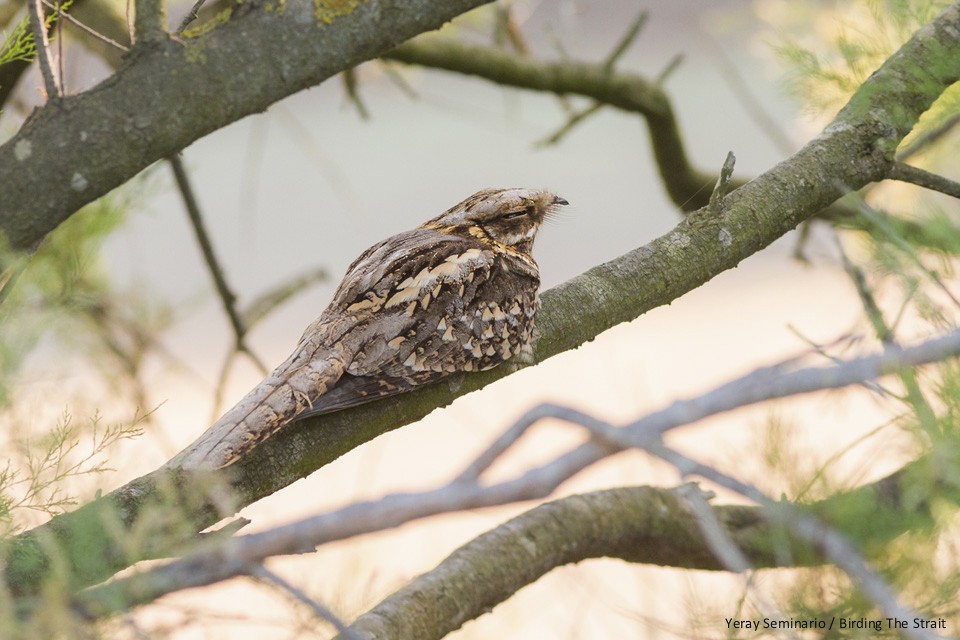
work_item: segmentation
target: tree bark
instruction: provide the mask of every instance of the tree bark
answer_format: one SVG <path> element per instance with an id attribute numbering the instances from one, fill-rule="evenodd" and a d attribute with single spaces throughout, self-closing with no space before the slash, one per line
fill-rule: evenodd
<path id="1" fill-rule="evenodd" d="M 379 55 L 419 33 L 437 28 L 456 16 L 490 0 L 413 0 L 401 3 L 378 0 L 343 2 L 291 0 L 279 3 L 261 1 L 241 4 L 224 24 L 203 35 L 181 41 L 152 34 L 151 40 L 137 47 L 115 74 L 90 91 L 50 103 L 35 111 L 17 134 L 0 147 L 0 175 L 7 177 L 0 198 L 0 227 L 14 249 L 30 250 L 71 213 L 127 181 L 154 162 L 174 154 L 205 135 L 250 114 L 261 112 L 277 100 L 319 83 L 337 73 Z"/>
<path id="2" fill-rule="evenodd" d="M 19 176 L 11 191 L 3 191 L 0 223 L 18 247 L 32 246 L 86 196 L 62 184 L 45 197 L 42 183 L 55 177 L 86 185 L 82 192 L 102 190 L 204 132 L 269 104 L 268 99 L 321 79 L 338 68 L 330 52 L 342 46 L 347 60 L 340 68 L 376 54 L 396 41 L 397 28 L 404 33 L 438 24 L 438 9 L 425 18 L 396 15 L 397 9 L 374 2 L 360 5 L 352 15 L 333 19 L 330 27 L 286 25 L 292 15 L 305 15 L 300 4 L 291 2 L 282 19 L 257 6 L 226 24 L 222 42 L 251 69 L 228 77 L 209 73 L 211 65 L 221 71 L 230 67 L 229 54 L 203 46 L 204 39 L 185 46 L 169 42 L 139 55 L 115 79 L 84 96 L 42 110 L 13 140 L 0 149 L 0 174 Z M 823 133 L 787 160 L 728 195 L 714 207 L 695 212 L 665 236 L 547 291 L 538 323 L 542 336 L 535 352 L 540 360 L 576 347 L 609 328 L 673 300 L 763 248 L 847 192 L 888 176 L 896 147 L 938 96 L 960 78 L 960 4 L 954 4 L 921 30 L 871 76 Z M 137 559 L 117 552 L 116 536 L 130 530 L 143 534 L 147 504 L 170 511 L 160 498 L 175 496 L 186 506 L 181 535 L 212 525 L 223 512 L 223 498 L 195 483 L 184 489 L 180 475 L 154 473 L 21 536 L 3 551 L 6 577 L 14 594 L 36 593 L 60 554 L 73 568 L 76 587 L 102 580 Z M 479 374 L 465 375 L 459 384 L 441 384 L 351 410 L 307 420 L 277 434 L 227 471 L 239 507 L 276 491 L 382 433 L 404 425 L 509 373 L 503 367 Z M 171 108 L 188 119 L 189 136 L 157 109 L 147 90 L 115 117 L 102 110 L 106 96 L 116 98 L 152 86 L 163 88 L 163 99 L 174 97 L 195 108 L 211 99 L 208 112 L 192 115 L 178 104 Z M 325 60 L 293 63 L 274 38 L 290 29 L 283 47 L 299 47 Z M 69 178 L 80 153 L 98 159 L 85 172 L 99 184 Z M 251 49 L 243 29 L 261 27 L 269 40 L 262 52 L 237 51 Z M 54 155 L 60 141 L 66 145 L 58 154 L 73 160 L 40 162 L 37 157 Z M 97 113 L 120 131 L 107 131 L 92 120 Z M 260 78 L 258 64 L 269 69 L 270 78 Z M 138 128 L 140 108 L 148 115 Z M 325 52 L 316 50 L 317 43 L 332 47 Z"/>

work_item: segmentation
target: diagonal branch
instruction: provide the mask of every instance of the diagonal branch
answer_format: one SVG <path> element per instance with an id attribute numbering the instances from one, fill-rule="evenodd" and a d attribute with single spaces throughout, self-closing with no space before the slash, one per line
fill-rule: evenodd
<path id="1" fill-rule="evenodd" d="M 769 399 L 860 383 L 901 368 L 938 361 L 960 353 L 960 329 L 951 333 L 905 349 L 889 347 L 879 354 L 852 359 L 836 365 L 785 372 L 780 368 L 764 368 L 692 400 L 673 403 L 667 410 L 656 412 L 620 428 L 564 407 L 543 404 L 527 412 L 494 445 L 448 485 L 417 493 L 394 494 L 378 500 L 360 502 L 267 531 L 223 540 L 170 563 L 86 591 L 77 597 L 76 608 L 87 618 L 105 617 L 127 607 L 148 602 L 173 591 L 210 584 L 242 574 L 271 556 L 309 551 L 318 545 L 374 531 L 380 531 L 435 514 L 545 497 L 574 475 L 605 457 L 624 449 L 640 448 L 665 459 L 685 474 L 694 473 L 729 487 L 765 507 L 762 515 L 773 525 L 786 524 L 795 535 L 853 576 L 888 614 L 903 617 L 907 615 L 842 535 L 821 525 L 816 519 L 774 502 L 757 490 L 663 447 L 660 436 L 667 431 L 696 421 L 714 412 L 726 411 Z M 549 462 L 496 484 L 481 484 L 479 474 L 469 471 L 493 461 L 515 443 L 527 428 L 546 417 L 555 417 L 587 428 L 596 437 Z M 700 548 L 699 554 L 673 556 L 682 567 L 696 557 L 697 567 L 723 568 L 699 535 L 694 542 L 681 545 L 689 552 L 692 545 Z M 651 536 L 644 525 L 646 517 L 627 518 L 632 535 Z M 697 529 L 688 525 L 690 514 L 684 511 L 680 524 L 671 519 L 671 526 L 679 526 L 690 535 Z M 658 558 L 630 543 L 630 558 Z M 775 562 L 779 555 L 774 553 L 761 562 Z M 758 380 L 770 381 L 757 393 Z M 809 557 L 800 547 L 798 557 Z M 673 548 L 657 551 L 672 555 Z M 491 604 L 484 599 L 478 606 Z"/>
<path id="2" fill-rule="evenodd" d="M 43 7 L 42 0 L 28 0 L 28 6 L 30 15 L 31 27 L 42 77 L 48 99 L 60 98 L 61 94 L 52 57 L 48 35 L 47 19 Z"/>
<path id="3" fill-rule="evenodd" d="M 944 177 L 907 164 L 902 162 L 895 162 L 891 168 L 890 177 L 892 179 L 910 183 L 960 199 L 960 183 L 956 182 Z"/>
<path id="4" fill-rule="evenodd" d="M 481 77 L 502 85 L 555 93 L 561 95 L 579 95 L 592 98 L 597 102 L 644 116 L 660 175 L 672 200 L 685 211 L 693 211 L 705 205 L 709 190 L 701 197 L 696 197 L 706 186 L 715 182 L 716 178 L 693 167 L 687 156 L 678 124 L 668 97 L 659 85 L 642 77 L 608 68 L 603 64 L 590 64 L 571 61 L 548 62 L 516 57 L 496 49 L 464 45 L 448 39 L 432 38 L 408 42 L 385 55 L 387 59 Z"/>
<path id="5" fill-rule="evenodd" d="M 211 240 L 204 224 L 202 216 L 180 154 L 176 154 L 168 158 L 193 229 L 205 261 L 214 281 L 217 292 L 234 334 L 235 350 L 246 354 L 264 375 L 269 371 L 263 362 L 249 347 L 246 342 L 247 328 L 236 307 L 236 297 L 226 281 L 225 272 L 215 254 Z"/>
<path id="6" fill-rule="evenodd" d="M 356 2 L 328 4 L 338 10 L 322 13 L 313 2 L 298 0 L 285 3 L 283 11 L 268 11 L 258 3 L 243 3 L 225 23 L 198 37 L 180 41 L 165 37 L 143 48 L 107 80 L 87 92 L 62 98 L 63 109 L 47 105 L 35 112 L 17 134 L 0 146 L 0 175 L 18 177 L 5 185 L 0 205 L 0 227 L 13 248 L 31 250 L 45 235 L 78 209 L 120 185 L 152 163 L 173 155 L 204 135 L 251 114 L 258 113 L 280 99 L 321 82 L 347 68 L 376 57 L 409 38 L 440 26 L 469 9 L 485 4 L 490 0 L 411 0 L 401 3 Z M 62 146 L 62 140 L 84 140 L 84 144 Z M 249 45 L 252 32 L 258 33 L 257 47 Z"/>
<path id="7" fill-rule="evenodd" d="M 538 324 L 541 334 L 535 355 L 542 360 L 585 343 L 605 330 L 679 297 L 768 245 L 842 195 L 841 183 L 852 190 L 888 175 L 893 149 L 943 90 L 960 79 L 956 60 L 960 53 L 960 5 L 953 5 L 917 34 L 865 82 L 832 124 L 819 136 L 787 160 L 728 195 L 723 201 L 723 213 L 691 215 L 663 237 L 545 292 Z M 304 421 L 277 433 L 229 470 L 236 504 L 249 504 L 305 476 L 362 443 L 418 419 L 439 407 L 510 373 L 503 368 L 466 376 L 457 384 L 436 384 L 406 395 Z M 130 563 L 128 558 L 118 558 L 110 529 L 102 522 L 118 520 L 124 528 L 136 527 L 149 500 L 143 496 L 158 496 L 162 478 L 175 488 L 184 475 L 172 472 L 147 475 L 92 503 L 24 534 L 4 552 L 4 570 L 12 592 L 19 594 L 36 593 L 54 563 L 40 540 L 63 545 L 67 556 L 76 563 L 75 578 L 79 585 L 102 581 Z M 222 504 L 203 491 L 182 493 L 182 489 L 172 494 L 190 499 L 189 516 L 197 531 L 221 519 Z M 564 460 L 563 465 L 580 464 L 601 449 L 595 445 Z M 907 82 L 904 77 L 923 69 L 923 82 Z M 0 174 L 4 166 L 4 147 L 0 149 Z M 20 240 L 37 236 L 22 232 Z M 0 225 L 12 222 L 0 215 Z"/>
<path id="8" fill-rule="evenodd" d="M 514 57 L 498 49 L 465 45 L 449 39 L 434 38 L 409 41 L 382 57 L 387 59 L 484 78 L 497 84 L 564 95 L 579 95 L 592 98 L 596 105 L 606 105 L 643 116 L 660 176 L 671 200 L 684 214 L 694 211 L 708 204 L 711 185 L 717 181 L 717 175 L 696 168 L 687 156 L 679 123 L 672 109 L 670 98 L 661 85 L 664 76 L 674 69 L 675 59 L 655 82 L 631 73 L 619 72 L 612 73 L 602 64 L 590 64 L 571 61 L 549 62 Z M 856 214 L 857 210 L 841 202 L 826 203 L 818 216 L 850 229 L 872 232 L 876 230 L 875 221 Z M 911 220 L 890 217 L 889 223 L 899 226 L 919 244 L 936 248 L 943 246 L 943 238 Z M 594 107 L 574 114 L 563 126 L 539 144 L 549 144 L 563 136 L 581 119 L 593 113 Z M 750 180 L 733 180 L 730 187 L 736 189 Z M 879 180 L 893 176 L 885 175 L 873 179 Z"/>

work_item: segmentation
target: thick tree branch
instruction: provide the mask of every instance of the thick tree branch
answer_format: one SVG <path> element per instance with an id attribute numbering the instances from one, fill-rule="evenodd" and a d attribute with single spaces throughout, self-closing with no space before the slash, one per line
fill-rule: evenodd
<path id="1" fill-rule="evenodd" d="M 695 168 L 687 157 L 679 124 L 672 110 L 670 98 L 661 85 L 664 74 L 673 69 L 672 64 L 656 82 L 628 72 L 614 72 L 604 64 L 592 64 L 570 61 L 546 62 L 528 58 L 517 58 L 499 49 L 466 45 L 453 40 L 435 38 L 408 42 L 383 56 L 387 59 L 479 77 L 503 85 L 564 95 L 579 95 L 595 99 L 594 106 L 574 114 L 566 124 L 543 142 L 551 143 L 565 135 L 571 126 L 592 113 L 602 104 L 644 116 L 658 170 L 670 200 L 683 212 L 689 213 L 707 205 L 711 186 L 718 180 L 716 175 Z M 874 222 L 858 215 L 856 210 L 841 202 L 831 202 L 816 214 L 848 229 L 872 232 L 876 230 Z M 941 234 L 929 232 L 926 227 L 911 220 L 890 217 L 889 222 L 922 246 L 943 247 L 945 242 Z M 731 180 L 730 188 L 734 190 L 750 180 Z"/>
<path id="2" fill-rule="evenodd" d="M 464 45 L 448 39 L 430 38 L 406 43 L 384 55 L 387 59 L 481 77 L 502 85 L 555 93 L 586 96 L 604 104 L 644 116 L 660 175 L 672 200 L 685 211 L 693 211 L 705 205 L 716 177 L 695 169 L 687 157 L 679 127 L 668 97 L 660 85 L 633 74 L 616 71 L 603 64 L 590 64 L 571 61 L 547 62 L 513 56 L 501 50 Z"/>
<path id="3" fill-rule="evenodd" d="M 87 591 L 77 597 L 74 605 L 83 616 L 93 618 L 108 616 L 135 605 L 144 604 L 170 592 L 209 584 L 244 574 L 270 556 L 308 551 L 321 544 L 398 526 L 409 521 L 441 513 L 545 497 L 581 470 L 624 448 L 641 448 L 665 459 L 685 474 L 695 473 L 729 487 L 766 507 L 762 516 L 774 525 L 782 525 L 846 570 L 867 585 L 875 583 L 873 576 L 842 536 L 810 516 L 774 502 L 755 489 L 667 449 L 659 440 L 662 433 L 705 417 L 707 406 L 718 412 L 776 397 L 864 382 L 896 369 L 931 362 L 960 352 L 960 330 L 906 349 L 889 347 L 881 354 L 846 361 L 834 366 L 789 372 L 765 368 L 693 400 L 683 401 L 620 428 L 561 406 L 541 405 L 529 411 L 448 485 L 419 493 L 395 494 L 378 500 L 361 502 L 264 532 L 222 540 L 181 559 Z M 549 416 L 586 427 L 595 438 L 546 463 L 507 480 L 487 485 L 479 481 L 484 470 L 519 440 L 530 426 Z M 883 535 L 883 506 L 898 503 L 884 491 L 870 486 L 822 502 L 818 510 L 843 499 L 849 507 L 851 496 L 870 502 L 875 541 Z M 802 557 L 810 552 L 791 547 L 788 551 L 781 547 L 774 548 L 776 558 Z M 638 527 L 649 535 L 645 518 L 628 518 L 624 526 Z M 698 555 L 678 555 L 681 563 L 711 555 L 706 545 Z M 769 379 L 764 393 L 754 393 L 757 378 Z M 216 476 L 198 475 L 194 490 Z M 921 512 L 927 509 L 926 503 L 913 502 L 911 510 Z M 705 568 L 722 568 L 723 564 L 713 559 Z M 907 522 L 902 513 L 896 513 L 901 527 Z M 955 496 L 956 487 L 947 487 L 945 492 Z M 117 536 L 116 527 L 103 534 Z M 683 521 L 683 531 L 695 531 Z M 28 609 L 37 605 L 29 601 L 23 604 Z M 663 542 L 650 546 L 662 550 Z M 889 477 L 877 486 L 891 483 Z"/>
<path id="4" fill-rule="evenodd" d="M 895 146 L 942 91 L 958 80 L 960 49 L 960 5 L 954 5 L 916 34 L 869 79 L 832 124 L 797 154 L 724 198 L 720 213 L 692 215 L 665 236 L 548 291 L 537 323 L 542 334 L 536 353 L 540 360 L 580 345 L 613 326 L 673 300 L 769 244 L 840 196 L 844 187 L 855 189 L 887 175 Z M 380 434 L 413 421 L 467 393 L 508 374 L 503 368 L 464 377 L 458 386 L 444 383 L 358 408 L 308 420 L 281 431 L 230 469 L 238 504 L 247 504 L 287 485 Z M 6 553 L 6 573 L 11 589 L 20 594 L 37 591 L 51 562 L 39 540 L 54 540 L 69 547 L 65 554 L 74 564 L 78 583 L 87 584 L 104 579 L 128 564 L 128 558 L 118 558 L 106 520 L 134 528 L 144 507 L 143 491 L 156 495 L 160 473 L 155 473 L 20 537 Z M 189 513 L 196 531 L 215 522 L 222 511 L 207 494 L 173 492 L 193 500 Z M 73 541 L 80 537 L 85 541 L 81 552 Z M 923 69 L 922 81 L 910 77 Z"/>
<path id="5" fill-rule="evenodd" d="M 0 227 L 15 249 L 32 249 L 51 230 L 82 206 L 117 187 L 151 163 L 174 154 L 198 138 L 252 113 L 261 112 L 274 102 L 388 50 L 412 36 L 433 29 L 469 9 L 484 4 L 490 0 L 413 0 L 404 3 L 364 2 L 353 4 L 289 0 L 282 11 L 271 11 L 255 2 L 242 4 L 225 24 L 203 35 L 182 43 L 164 39 L 137 51 L 116 74 L 88 92 L 64 98 L 56 108 L 51 104 L 35 111 L 23 128 L 0 148 L 0 175 L 18 177 L 5 185 L 0 205 Z M 251 46 L 250 33 L 257 33 L 256 46 Z"/>
<path id="6" fill-rule="evenodd" d="M 349 627 L 363 638 L 404 640 L 441 638 L 484 613 L 555 568 L 593 558 L 619 558 L 630 562 L 708 570 L 724 570 L 699 532 L 695 520 L 674 490 L 650 487 L 633 487 L 607 490 L 562 498 L 539 506 L 520 515 L 463 545 L 430 571 L 418 577 L 357 618 Z M 777 566 L 777 560 L 769 545 L 771 533 L 756 507 L 725 505 L 712 507 L 712 512 L 722 524 L 724 531 L 757 566 Z M 808 553 L 799 566 L 817 561 Z"/>

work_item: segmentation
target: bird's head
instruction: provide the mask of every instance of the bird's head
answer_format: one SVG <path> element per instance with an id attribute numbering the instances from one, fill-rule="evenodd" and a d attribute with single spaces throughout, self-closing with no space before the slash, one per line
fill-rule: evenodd
<path id="1" fill-rule="evenodd" d="M 476 193 L 422 226 L 459 233 L 465 232 L 476 235 L 477 229 L 491 239 L 529 255 L 536 236 L 544 220 L 560 206 L 569 204 L 566 200 L 545 190 L 537 189 L 511 188 L 507 189 L 486 189 Z"/>

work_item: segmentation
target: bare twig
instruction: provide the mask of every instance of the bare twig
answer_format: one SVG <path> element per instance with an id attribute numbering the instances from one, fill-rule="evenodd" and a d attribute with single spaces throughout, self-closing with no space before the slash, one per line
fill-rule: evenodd
<path id="1" fill-rule="evenodd" d="M 656 83 L 661 86 L 679 67 L 681 65 L 685 58 L 682 53 L 678 53 L 670 60 L 656 77 Z"/>
<path id="2" fill-rule="evenodd" d="M 637 38 L 646 22 L 649 16 L 648 11 L 642 9 L 605 60 L 603 64 L 604 69 L 609 72 L 613 70 L 616 64 Z"/>
<path id="3" fill-rule="evenodd" d="M 736 158 L 731 150 L 727 155 L 720 171 L 718 179 L 709 199 L 708 208 L 716 214 L 718 211 L 719 203 L 724 199 L 731 189 L 731 178 L 734 170 Z"/>
<path id="4" fill-rule="evenodd" d="M 64 10 L 58 9 L 58 17 L 63 19 L 94 38 L 111 46 L 123 52 L 128 52 L 129 48 L 109 37 L 88 26 Z M 57 9 L 56 5 L 48 0 L 42 0 L 43 4 L 52 9 Z"/>
<path id="5" fill-rule="evenodd" d="M 370 115 L 359 93 L 356 67 L 344 70 L 341 74 L 345 93 L 349 101 L 353 104 L 362 120 L 368 120 Z"/>
<path id="6" fill-rule="evenodd" d="M 896 160 L 903 162 L 931 146 L 946 135 L 950 133 L 960 122 L 960 113 L 956 113 L 948 117 L 942 122 L 935 127 L 922 133 L 908 144 L 901 147 L 896 154 Z"/>
<path id="7" fill-rule="evenodd" d="M 887 346 L 882 353 L 847 360 L 833 366 L 792 370 L 787 362 L 757 370 L 743 377 L 721 386 L 697 398 L 675 402 L 667 408 L 644 417 L 631 425 L 635 446 L 642 446 L 643 438 L 653 438 L 674 428 L 743 406 L 769 400 L 856 384 L 911 367 L 956 357 L 960 352 L 960 330 L 955 330 L 912 347 Z"/>
<path id="8" fill-rule="evenodd" d="M 744 553 L 733 540 L 708 501 L 710 495 L 705 495 L 698 485 L 690 483 L 678 487 L 675 491 L 683 500 L 694 517 L 698 527 L 707 545 L 728 570 L 742 575 L 747 592 L 751 594 L 756 604 L 766 617 L 782 621 L 786 617 L 772 602 L 755 588 L 752 573 L 754 569 Z M 799 637 L 788 628 L 784 635 L 789 638 L 797 639 Z"/>
<path id="9" fill-rule="evenodd" d="M 603 73 L 612 73 L 617 62 L 629 48 L 641 31 L 648 18 L 648 12 L 644 10 L 640 12 L 604 62 L 602 66 Z M 569 116 L 566 122 L 552 134 L 537 142 L 536 146 L 545 146 L 557 144 L 581 122 L 598 111 L 604 106 L 604 102 L 595 99 L 592 105 L 584 109 L 573 111 L 572 107 L 568 110 Z"/>
<path id="10" fill-rule="evenodd" d="M 192 22 L 198 18 L 199 12 L 206 0 L 196 0 L 189 11 L 183 19 L 175 33 L 177 36 L 181 35 Z"/>
<path id="11" fill-rule="evenodd" d="M 891 167 L 889 178 L 895 180 L 910 183 L 960 199 L 960 183 L 902 162 L 895 162 Z"/>
<path id="12" fill-rule="evenodd" d="M 706 41 L 711 50 L 711 61 L 718 69 L 737 100 L 756 125 L 782 154 L 788 155 L 794 151 L 795 146 L 784 132 L 777 121 L 761 103 L 752 90 L 751 85 L 744 77 L 739 68 L 728 56 L 724 47 L 714 39 L 708 37 Z"/>
<path id="13" fill-rule="evenodd" d="M 246 344 L 247 329 L 236 308 L 236 298 L 226 281 L 224 271 L 215 254 L 186 171 L 181 156 L 177 154 L 169 157 L 168 160 L 173 170 L 176 182 L 206 263 L 213 279 L 223 307 L 233 329 L 236 350 L 246 354 L 265 375 L 268 370 L 265 364 Z"/>
<path id="14" fill-rule="evenodd" d="M 570 114 L 566 122 L 553 133 L 536 143 L 536 146 L 547 146 L 557 144 L 583 120 L 603 108 L 604 103 L 596 101 L 590 106 Z"/>
<path id="15" fill-rule="evenodd" d="M 247 327 L 251 328 L 279 306 L 295 295 L 315 284 L 329 280 L 329 274 L 325 268 L 317 268 L 305 271 L 259 295 L 248 304 L 241 314 L 241 318 Z"/>
<path id="16" fill-rule="evenodd" d="M 878 339 L 885 345 L 895 344 L 895 338 L 893 330 L 888 324 L 867 282 L 866 277 L 862 270 L 850 261 L 845 252 L 838 236 L 834 236 L 842 259 L 845 270 L 853 282 L 858 293 L 861 303 Z M 905 369 L 899 373 L 900 380 L 907 392 L 907 399 L 922 426 L 928 429 L 935 425 L 936 419 L 934 411 L 927 400 L 913 370 Z"/>
<path id="17" fill-rule="evenodd" d="M 260 563 L 250 569 L 250 574 L 275 585 L 288 593 L 312 610 L 315 615 L 333 625 L 345 640 L 363 640 L 360 636 L 346 625 L 332 610 L 320 602 L 309 596 L 301 589 L 290 583 Z"/>
<path id="18" fill-rule="evenodd" d="M 695 473 L 734 490 L 763 505 L 780 508 L 759 491 L 664 448 L 660 436 L 667 431 L 717 413 L 769 399 L 858 383 L 906 367 L 937 361 L 960 353 L 960 330 L 909 348 L 888 347 L 882 354 L 849 360 L 836 366 L 786 371 L 784 366 L 761 369 L 693 400 L 679 402 L 620 429 L 573 409 L 543 404 L 521 417 L 495 444 L 447 486 L 418 493 L 394 494 L 378 500 L 362 502 L 261 533 L 232 538 L 168 564 L 88 590 L 78 597 L 77 608 L 89 617 L 102 617 L 116 612 L 118 608 L 148 602 L 172 591 L 216 582 L 246 572 L 248 568 L 273 555 L 309 551 L 319 544 L 394 527 L 428 515 L 545 497 L 573 475 L 618 450 L 633 447 L 645 449 L 675 465 L 684 474 Z M 533 423 L 545 417 L 555 417 L 587 428 L 596 438 L 512 479 L 484 486 L 475 479 Z M 800 536 L 815 543 L 827 556 L 861 583 L 864 589 L 884 610 L 899 616 L 902 610 L 887 601 L 884 590 L 875 584 L 850 544 L 809 517 L 788 515 Z"/>
<path id="19" fill-rule="evenodd" d="M 811 543 L 858 584 L 863 593 L 888 617 L 911 622 L 908 628 L 903 630 L 903 634 L 916 640 L 936 640 L 942 637 L 924 629 L 914 628 L 911 621 L 924 618 L 914 611 L 900 604 L 896 595 L 884 579 L 869 567 L 855 546 L 844 536 L 813 517 L 799 512 L 786 502 L 775 502 L 753 486 L 735 479 L 712 468 L 697 462 L 661 444 L 653 444 L 643 448 L 673 465 L 684 475 L 695 474 L 728 488 L 765 507 L 764 515 L 787 526 L 794 532 Z"/>
<path id="20" fill-rule="evenodd" d="M 31 26 L 41 73 L 48 99 L 57 99 L 61 94 L 50 50 L 50 44 L 47 32 L 47 22 L 43 7 L 42 0 L 29 0 L 28 4 L 30 15 Z"/>

